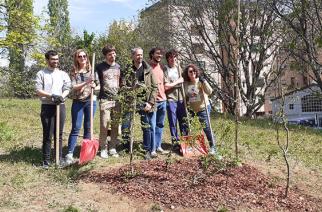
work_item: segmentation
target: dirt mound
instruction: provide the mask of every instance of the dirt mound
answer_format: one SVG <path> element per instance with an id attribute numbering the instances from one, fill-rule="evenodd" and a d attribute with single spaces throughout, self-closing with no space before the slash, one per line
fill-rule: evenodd
<path id="1" fill-rule="evenodd" d="M 273 184 L 269 178 L 253 167 L 246 165 L 239 167 L 235 167 L 226 162 L 216 162 L 206 159 L 183 159 L 171 164 L 167 167 L 165 161 L 159 160 L 143 161 L 135 165 L 135 173 L 131 174 L 129 165 L 104 171 L 87 173 L 87 175 L 80 178 L 86 182 L 93 182 L 102 184 L 102 186 L 112 186 L 118 192 L 140 199 L 149 199 L 159 203 L 167 207 L 178 207 L 216 209 L 224 208 L 232 210 L 243 209 L 271 211 L 273 210 L 302 211 L 318 211 L 320 200 L 304 194 L 300 190 L 291 189 L 287 198 L 283 198 L 284 190 L 284 186 Z"/>

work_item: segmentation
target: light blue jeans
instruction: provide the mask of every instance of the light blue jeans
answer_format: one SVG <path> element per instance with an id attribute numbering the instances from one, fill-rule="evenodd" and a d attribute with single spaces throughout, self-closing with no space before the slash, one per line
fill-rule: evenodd
<path id="1" fill-rule="evenodd" d="M 210 124 L 207 115 L 206 109 L 203 110 L 198 112 L 197 113 L 196 115 L 198 116 L 200 123 L 204 124 L 205 125 L 203 129 L 205 133 L 210 146 L 211 147 L 213 147 L 216 151 L 216 137 L 214 133 L 210 127 Z M 211 106 L 209 105 L 208 104 L 207 109 L 210 116 L 211 110 Z M 212 136 L 213 134 L 213 138 Z"/>
<path id="2" fill-rule="evenodd" d="M 156 116 L 155 133 L 155 137 L 154 135 L 155 140 L 154 144 L 155 144 L 153 147 L 153 151 L 157 150 L 156 149 L 161 147 L 163 131 L 165 119 L 166 113 L 166 108 L 167 104 L 166 101 L 159 101 L 161 102 L 157 102 L 157 111 L 155 112 Z"/>

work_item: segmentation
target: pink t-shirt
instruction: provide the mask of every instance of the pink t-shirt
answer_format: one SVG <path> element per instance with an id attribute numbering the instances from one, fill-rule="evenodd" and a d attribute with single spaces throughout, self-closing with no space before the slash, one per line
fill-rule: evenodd
<path id="1" fill-rule="evenodd" d="M 152 73 L 154 74 L 158 88 L 158 92 L 156 100 L 159 101 L 165 101 L 166 99 L 166 97 L 164 85 L 164 74 L 162 69 L 161 68 L 160 64 L 151 64 L 152 69 Z"/>

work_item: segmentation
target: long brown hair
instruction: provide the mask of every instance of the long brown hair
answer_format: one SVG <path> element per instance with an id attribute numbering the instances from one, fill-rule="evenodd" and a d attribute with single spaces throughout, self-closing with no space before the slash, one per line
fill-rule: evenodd
<path id="1" fill-rule="evenodd" d="M 91 66 L 89 57 L 85 50 L 83 49 L 77 49 L 74 54 L 73 56 L 73 60 L 74 62 L 73 67 L 71 72 L 71 76 L 74 76 L 74 78 L 79 71 L 80 70 L 80 66 L 77 59 L 78 59 L 79 53 L 84 52 L 87 58 L 86 64 L 85 66 L 86 70 L 90 71 L 91 70 Z"/>
<path id="2" fill-rule="evenodd" d="M 196 78 L 200 78 L 199 77 L 201 73 L 200 69 L 194 64 L 190 64 L 186 66 L 182 75 L 184 79 L 184 81 L 188 81 L 189 82 L 191 81 L 188 75 L 188 70 L 189 68 L 193 68 L 193 69 L 196 73 Z"/>

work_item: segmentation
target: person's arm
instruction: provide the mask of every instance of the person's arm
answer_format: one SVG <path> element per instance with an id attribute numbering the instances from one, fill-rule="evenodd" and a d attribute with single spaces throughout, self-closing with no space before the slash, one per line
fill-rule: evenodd
<path id="1" fill-rule="evenodd" d="M 143 109 L 146 111 L 150 111 L 155 103 L 156 102 L 157 92 L 158 94 L 158 89 L 155 77 L 153 73 L 151 73 L 151 93 L 148 100 L 147 99 L 146 107 Z"/>
<path id="2" fill-rule="evenodd" d="M 88 84 L 90 84 L 92 81 L 93 80 L 89 78 L 87 81 L 77 84 L 73 85 L 72 88 L 74 90 L 80 90 L 81 89 Z"/>
<path id="3" fill-rule="evenodd" d="M 35 87 L 36 93 L 39 97 L 48 98 L 48 99 L 51 98 L 51 93 L 45 91 L 44 88 L 44 79 L 43 72 L 39 71 L 36 76 L 35 83 Z"/>
<path id="4" fill-rule="evenodd" d="M 174 87 L 175 87 L 180 84 L 183 83 L 184 80 L 181 76 L 179 79 L 174 82 L 171 83 L 167 82 L 164 84 L 165 88 L 166 91 Z"/>
<path id="5" fill-rule="evenodd" d="M 64 72 L 62 76 L 63 78 L 62 96 L 65 99 L 68 95 L 72 87 L 71 82 L 69 75 L 65 72 Z"/>
<path id="6" fill-rule="evenodd" d="M 204 92 L 208 95 L 210 95 L 213 91 L 213 90 L 205 78 L 200 78 L 199 81 L 201 83 L 201 87 Z"/>
<path id="7" fill-rule="evenodd" d="M 37 90 L 36 93 L 39 97 L 51 98 L 52 94 L 47 92 L 43 90 Z"/>

